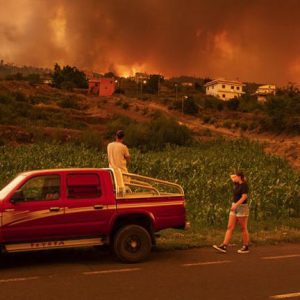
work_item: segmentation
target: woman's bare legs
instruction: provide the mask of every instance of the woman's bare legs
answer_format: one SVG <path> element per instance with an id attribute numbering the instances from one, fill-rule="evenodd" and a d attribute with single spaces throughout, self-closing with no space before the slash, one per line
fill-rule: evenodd
<path id="1" fill-rule="evenodd" d="M 232 236 L 233 231 L 235 227 L 236 221 L 236 216 L 234 215 L 229 215 L 229 217 L 227 229 L 224 239 L 223 243 L 224 245 L 228 245 Z"/>
<path id="2" fill-rule="evenodd" d="M 243 244 L 243 245 L 247 245 L 248 247 L 249 243 L 249 234 L 247 225 L 248 223 L 248 217 L 238 217 L 238 221 L 241 227 L 242 232 Z"/>

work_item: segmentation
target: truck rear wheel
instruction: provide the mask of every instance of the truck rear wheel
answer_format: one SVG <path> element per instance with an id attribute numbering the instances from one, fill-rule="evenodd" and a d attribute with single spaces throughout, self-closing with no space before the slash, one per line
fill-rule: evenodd
<path id="1" fill-rule="evenodd" d="M 114 252 L 118 259 L 124 262 L 133 263 L 139 262 L 145 260 L 149 255 L 151 251 L 152 246 L 151 237 L 148 231 L 144 227 L 137 225 L 128 225 L 119 229 L 114 238 L 113 242 L 113 246 Z"/>

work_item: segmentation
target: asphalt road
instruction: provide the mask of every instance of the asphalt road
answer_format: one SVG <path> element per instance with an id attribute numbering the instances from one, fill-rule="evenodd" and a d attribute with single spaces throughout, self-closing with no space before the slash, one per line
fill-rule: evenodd
<path id="1" fill-rule="evenodd" d="M 231 247 L 228 254 L 220 254 L 209 248 L 175 251 L 154 251 L 148 261 L 140 264 L 126 265 L 115 261 L 110 254 L 96 249 L 75 249 L 30 253 L 11 254 L 1 257 L 0 270 L 0 299 L 6 300 L 11 299 L 98 299 L 143 299 L 165 299 L 169 300 L 178 299 L 202 299 L 206 300 L 219 299 L 300 299 L 300 244 L 285 244 L 287 245 L 251 247 L 251 254 L 236 254 L 237 247 Z"/>

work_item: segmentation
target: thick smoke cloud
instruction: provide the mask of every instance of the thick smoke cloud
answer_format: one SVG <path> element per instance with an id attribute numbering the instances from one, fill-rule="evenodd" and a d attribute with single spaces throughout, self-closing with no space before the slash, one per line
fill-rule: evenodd
<path id="1" fill-rule="evenodd" d="M 109 70 L 128 75 L 136 71 L 157 72 L 170 76 L 185 74 L 201 76 L 220 77 L 270 83 L 284 84 L 289 81 L 300 82 L 300 4 L 298 0 L 218 0 L 212 1 L 194 0 L 32 0 L 0 0 L 0 58 L 19 64 L 28 64 L 51 67 L 55 62 L 74 65 L 88 70 L 103 71 Z"/>

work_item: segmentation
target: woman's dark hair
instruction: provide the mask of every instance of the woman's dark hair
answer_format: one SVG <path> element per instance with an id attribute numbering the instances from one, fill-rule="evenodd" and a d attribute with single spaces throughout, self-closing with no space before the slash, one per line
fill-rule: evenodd
<path id="1" fill-rule="evenodd" d="M 117 138 L 119 139 L 123 139 L 125 135 L 125 134 L 123 130 L 118 130 L 116 134 Z"/>
<path id="2" fill-rule="evenodd" d="M 238 171 L 237 173 L 236 171 L 236 176 L 239 176 L 240 177 L 242 181 L 246 181 L 244 173 L 242 171 Z"/>

